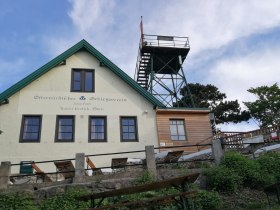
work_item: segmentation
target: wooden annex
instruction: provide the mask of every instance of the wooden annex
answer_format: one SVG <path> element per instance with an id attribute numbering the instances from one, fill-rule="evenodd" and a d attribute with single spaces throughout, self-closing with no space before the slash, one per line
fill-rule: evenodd
<path id="1" fill-rule="evenodd" d="M 209 118 L 209 109 L 189 109 L 183 108 L 181 109 L 158 109 L 156 112 L 156 117 L 157 127 L 158 131 L 159 145 L 163 147 L 177 146 L 181 146 L 194 145 L 212 138 L 212 133 L 211 126 Z M 185 131 L 186 139 L 185 141 L 175 141 L 171 139 L 170 120 L 173 119 L 180 119 L 184 121 L 184 127 Z M 196 147 L 186 147 L 184 148 L 178 148 L 178 150 L 185 150 L 185 152 L 196 152 Z"/>

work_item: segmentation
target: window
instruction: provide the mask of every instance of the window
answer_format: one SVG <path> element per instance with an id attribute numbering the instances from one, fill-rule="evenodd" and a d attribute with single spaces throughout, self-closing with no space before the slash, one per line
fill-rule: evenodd
<path id="1" fill-rule="evenodd" d="M 107 138 L 107 120 L 105 116 L 93 116 L 89 118 L 89 142 L 106 142 Z"/>
<path id="2" fill-rule="evenodd" d="M 74 92 L 94 92 L 94 70 L 82 69 L 73 69 L 72 72 L 71 87 L 71 91 Z"/>
<path id="3" fill-rule="evenodd" d="M 24 115 L 22 118 L 21 133 L 20 138 L 20 142 L 40 142 L 41 126 L 42 117 L 39 115 Z"/>
<path id="4" fill-rule="evenodd" d="M 138 141 L 137 128 L 137 121 L 136 117 L 122 117 L 120 118 L 121 130 L 121 141 L 126 142 L 131 142 Z"/>
<path id="5" fill-rule="evenodd" d="M 181 141 L 186 140 L 185 129 L 184 120 L 178 119 L 173 119 L 169 121 L 170 126 L 171 138 L 173 140 L 177 140 Z"/>
<path id="6" fill-rule="evenodd" d="M 59 142 L 74 142 L 74 116 L 57 116 L 56 129 L 56 141 Z"/>

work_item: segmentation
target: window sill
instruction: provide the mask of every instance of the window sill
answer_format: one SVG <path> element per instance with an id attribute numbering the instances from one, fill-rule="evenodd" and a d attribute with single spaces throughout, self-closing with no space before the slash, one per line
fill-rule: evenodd
<path id="1" fill-rule="evenodd" d="M 40 143 L 40 141 L 38 140 L 34 141 L 28 140 L 22 140 L 18 142 L 21 143 Z"/>
<path id="2" fill-rule="evenodd" d="M 55 143 L 75 143 L 75 141 L 73 140 L 67 140 L 69 141 L 65 140 L 55 140 Z"/>

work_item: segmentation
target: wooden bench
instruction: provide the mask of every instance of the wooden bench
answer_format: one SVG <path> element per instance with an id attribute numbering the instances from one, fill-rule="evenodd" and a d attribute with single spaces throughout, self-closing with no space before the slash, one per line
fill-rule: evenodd
<path id="1" fill-rule="evenodd" d="M 41 176 L 43 180 L 43 182 L 52 182 L 52 180 L 50 176 L 43 171 L 33 162 L 32 161 L 31 165 L 35 172 L 35 174 Z"/>
<path id="2" fill-rule="evenodd" d="M 185 176 L 167 180 L 159 181 L 153 183 L 124 188 L 111 191 L 107 191 L 99 193 L 95 193 L 79 197 L 79 200 L 86 201 L 91 200 L 91 205 L 92 209 L 108 209 L 116 207 L 126 206 L 141 205 L 142 203 L 146 203 L 150 205 L 155 205 L 156 201 L 160 203 L 165 201 L 165 199 L 169 199 L 169 202 L 174 201 L 180 202 L 183 207 L 182 209 L 187 209 L 187 202 L 186 198 L 192 195 L 192 196 L 196 193 L 193 191 L 188 193 L 188 188 L 185 184 L 192 183 L 196 180 L 199 175 L 200 174 L 196 173 Z M 107 198 L 112 197 L 132 194 L 150 191 L 162 189 L 169 187 L 175 187 L 180 188 L 181 193 L 172 194 L 172 195 L 161 196 L 148 200 L 146 199 L 142 201 L 134 201 L 127 203 L 120 203 L 112 205 L 102 206 L 101 205 L 104 199 Z M 178 201 L 176 197 L 181 197 Z M 98 203 L 96 203 L 97 199 L 100 199 Z"/>
<path id="3" fill-rule="evenodd" d="M 173 152 L 168 152 L 167 156 L 164 158 L 164 162 L 167 163 L 174 163 L 178 162 L 179 159 L 182 155 L 184 151 L 171 151 Z"/>
<path id="4" fill-rule="evenodd" d="M 111 164 L 111 168 L 116 171 L 118 171 L 122 169 L 124 170 L 127 164 L 127 162 L 128 158 L 113 158 Z"/>
<path id="5" fill-rule="evenodd" d="M 90 210 L 97 210 L 112 209 L 120 207 L 126 207 L 130 209 L 134 209 L 145 208 L 153 206 L 157 206 L 167 204 L 178 201 L 178 200 L 182 198 L 182 197 L 187 198 L 195 197 L 195 196 L 197 192 L 196 190 L 193 191 L 177 193 L 169 195 L 156 197 L 154 198 L 139 200 L 137 201 L 125 202 L 113 205 L 109 205 L 101 207 L 94 208 L 90 208 Z M 180 209 L 184 209 L 184 205 L 180 204 L 179 207 Z"/>
<path id="6" fill-rule="evenodd" d="M 89 157 L 87 157 L 86 160 L 87 166 L 91 168 L 93 174 L 97 175 L 101 175 L 104 173 L 100 170 L 102 169 L 95 168 L 97 167 L 95 165 Z"/>
<path id="7" fill-rule="evenodd" d="M 73 178 L 75 175 L 75 169 L 71 161 L 69 160 L 65 160 L 67 161 L 55 161 L 54 163 L 56 167 L 57 173 L 59 173 L 66 179 Z"/>

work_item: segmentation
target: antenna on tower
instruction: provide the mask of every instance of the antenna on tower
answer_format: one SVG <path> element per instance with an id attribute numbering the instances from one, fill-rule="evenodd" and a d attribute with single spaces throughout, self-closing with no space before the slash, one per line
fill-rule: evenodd
<path id="1" fill-rule="evenodd" d="M 143 17 L 141 16 L 140 26 L 141 38 L 141 42 L 143 43 L 144 34 L 143 25 Z"/>

